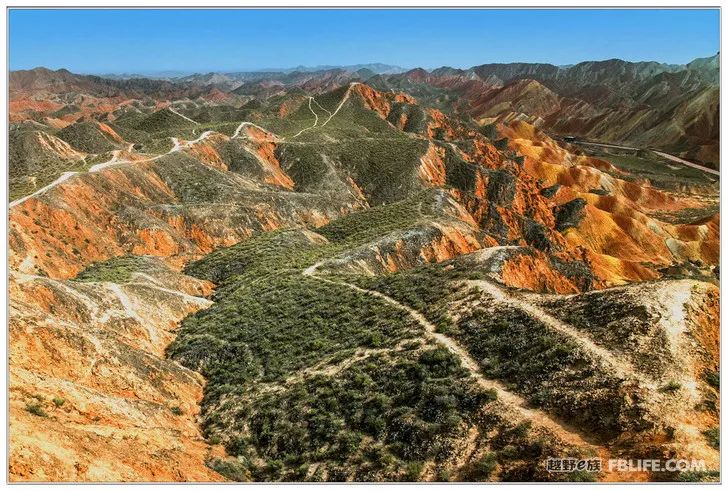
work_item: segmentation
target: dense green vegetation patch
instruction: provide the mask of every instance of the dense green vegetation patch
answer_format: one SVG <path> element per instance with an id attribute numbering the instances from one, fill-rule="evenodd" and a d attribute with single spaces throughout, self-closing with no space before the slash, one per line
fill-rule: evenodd
<path id="1" fill-rule="evenodd" d="M 152 141 L 168 139 L 172 137 L 188 140 L 193 140 L 199 137 L 206 131 L 215 131 L 231 137 L 241 121 L 236 120 L 232 121 L 202 121 L 196 124 L 181 117 L 167 110 L 161 110 L 148 115 L 144 114 L 128 117 L 122 120 L 115 121 L 113 126 L 117 133 L 128 141 L 136 143 L 147 144 Z M 142 151 L 153 153 L 153 149 L 149 148 Z"/>
<path id="2" fill-rule="evenodd" d="M 424 265 L 408 270 L 380 276 L 352 276 L 345 278 L 364 288 L 381 292 L 422 313 L 433 323 L 440 332 L 450 333 L 455 326 L 449 313 L 449 301 L 463 293 L 464 289 L 457 280 L 480 279 L 484 277 L 484 272 L 473 268 L 467 262 L 454 260 L 441 263 Z"/>
<path id="3" fill-rule="evenodd" d="M 228 173 L 205 165 L 193 157 L 180 152 L 164 156 L 155 161 L 155 170 L 180 200 L 184 203 L 209 203 L 222 202 L 231 203 L 235 201 L 235 197 L 241 197 L 246 190 L 236 174 Z"/>
<path id="4" fill-rule="evenodd" d="M 142 272 L 154 266 L 149 257 L 141 256 L 122 256 L 94 263 L 88 266 L 76 276 L 75 280 L 83 282 L 106 282 L 123 283 L 128 282 L 131 278 L 132 273 L 137 272 Z"/>
<path id="5" fill-rule="evenodd" d="M 84 171 L 90 164 L 90 159 L 62 159 L 55 153 L 45 148 L 40 142 L 44 137 L 43 133 L 35 130 L 11 130 L 8 135 L 9 139 L 9 167 L 8 171 L 10 184 L 9 201 L 14 200 L 32 193 L 57 179 L 63 172 L 72 171 Z"/>
<path id="6" fill-rule="evenodd" d="M 424 133 L 427 125 L 427 116 L 421 105 L 395 102 L 392 107 L 387 119 L 392 124 L 397 125 L 401 118 L 404 118 L 406 122 L 403 129 L 405 131 L 413 133 Z"/>
<path id="7" fill-rule="evenodd" d="M 438 191 L 426 190 L 409 197 L 410 198 L 387 205 L 364 210 L 344 216 L 318 229 L 317 232 L 335 242 L 343 242 L 349 245 L 358 245 L 375 239 L 395 230 L 400 230 L 412 227 L 423 218 L 437 216 L 439 212 L 436 208 L 436 204 L 440 195 Z"/>
<path id="8" fill-rule="evenodd" d="M 465 308 L 456 324 L 449 315 L 453 304 L 471 297 L 486 305 L 492 304 L 477 288 L 469 289 L 456 280 L 479 278 L 483 275 L 467 261 L 457 259 L 449 262 L 425 266 L 376 277 L 355 277 L 351 279 L 364 288 L 379 291 L 421 312 L 441 331 L 456 339 L 479 363 L 486 377 L 503 381 L 525 397 L 533 404 L 590 427 L 596 433 L 607 437 L 616 435 L 627 429 L 622 425 L 629 424 L 640 430 L 649 424 L 644 417 L 644 409 L 637 398 L 630 400 L 623 393 L 623 381 L 585 352 L 571 339 L 545 326 L 542 322 L 519 310 L 504 306 L 481 308 Z M 574 394 L 589 394 L 589 398 L 577 398 Z"/>
<path id="9" fill-rule="evenodd" d="M 317 138 L 316 132 L 326 133 L 338 139 L 354 138 L 364 136 L 390 136 L 401 135 L 401 132 L 392 127 L 378 114 L 365 106 L 358 93 L 354 92 L 335 115 L 330 119 L 326 125 L 314 129 L 312 133 L 305 133 L 301 136 L 307 139 Z M 339 105 L 339 99 L 333 107 L 327 105 L 323 96 L 323 104 L 317 96 L 317 101 L 333 113 Z M 323 113 L 320 109 L 314 105 L 318 113 Z M 326 114 L 324 121 L 329 118 Z"/>
<path id="10" fill-rule="evenodd" d="M 706 371 L 704 374 L 704 378 L 709 385 L 718 391 L 720 388 L 720 371 Z"/>
<path id="11" fill-rule="evenodd" d="M 249 120 L 253 112 L 248 108 L 237 108 L 233 106 L 225 105 L 205 105 L 188 110 L 179 111 L 202 125 L 224 122 L 233 122 L 239 124 L 239 122 Z"/>
<path id="12" fill-rule="evenodd" d="M 478 308 L 468 311 L 460 321 L 454 335 L 479 363 L 486 376 L 504 381 L 527 398 L 533 404 L 589 427 L 597 434 L 612 438 L 629 429 L 642 430 L 650 427 L 644 416 L 646 410 L 641 404 L 637 395 L 632 399 L 625 394 L 624 381 L 583 351 L 572 339 L 551 330 L 532 317 L 520 311 L 505 307 L 486 310 Z M 576 397 L 587 393 L 590 397 Z"/>
<path id="13" fill-rule="evenodd" d="M 720 449 L 720 430 L 718 427 L 714 427 L 702 432 L 708 441 L 710 445 L 716 449 Z"/>
<path id="14" fill-rule="evenodd" d="M 416 335 L 421 329 L 413 320 L 383 300 L 303 275 L 303 269 L 321 260 L 390 232 L 415 225 L 435 193 L 426 192 L 401 202 L 351 215 L 318 230 L 328 241 L 297 230 L 282 230 L 261 234 L 234 246 L 214 252 L 187 268 L 186 273 L 218 283 L 214 305 L 185 319 L 176 340 L 169 349 L 169 354 L 188 366 L 201 370 L 208 379 L 207 401 L 215 400 L 225 393 L 256 379 L 274 380 L 321 361 L 339 352 L 359 347 L 388 346 L 404 338 Z"/>
<path id="15" fill-rule="evenodd" d="M 436 205 L 442 196 L 439 190 L 425 190 L 406 199 L 392 204 L 358 211 L 342 217 L 315 231 L 329 241 L 313 239 L 300 230 L 278 230 L 260 234 L 230 247 L 220 249 L 189 265 L 184 272 L 188 274 L 211 281 L 222 287 L 232 284 L 255 280 L 260 281 L 271 276 L 285 274 L 297 274 L 322 259 L 334 256 L 348 249 L 365 244 L 389 233 L 414 227 L 423 220 L 430 220 L 440 215 Z"/>
<path id="16" fill-rule="evenodd" d="M 494 393 L 477 388 L 457 359 L 445 348 L 429 348 L 424 350 L 374 355 L 334 375 L 315 376 L 295 385 L 284 392 L 268 393 L 236 409 L 243 416 L 232 429 L 225 421 L 211 418 L 206 421 L 205 430 L 208 434 L 235 435 L 224 443 L 229 454 L 241 456 L 255 480 L 335 480 L 418 479 L 418 475 L 407 475 L 415 463 L 427 461 L 443 462 L 450 458 L 454 441 L 460 437 L 464 425 L 474 425 L 479 408 L 496 397 Z"/>
<path id="17" fill-rule="evenodd" d="M 327 162 L 321 155 L 326 155 L 328 162 L 344 169 L 360 186 L 372 205 L 379 205 L 404 199 L 422 187 L 417 175 L 417 169 L 420 164 L 420 159 L 427 149 L 428 144 L 426 140 L 410 138 L 390 138 L 384 139 L 350 138 L 340 142 L 312 145 L 284 145 L 278 153 L 282 163 L 301 190 L 306 190 L 319 184 L 329 173 Z"/>
<path id="18" fill-rule="evenodd" d="M 483 415 L 481 410 L 494 395 L 477 388 L 456 357 L 443 348 L 422 346 L 423 328 L 401 310 L 382 299 L 302 274 L 305 268 L 394 231 L 412 227 L 429 214 L 437 214 L 440 192 L 427 190 L 401 202 L 353 213 L 318 229 L 316 234 L 299 230 L 281 230 L 264 233 L 236 245 L 212 253 L 187 267 L 185 273 L 216 282 L 215 304 L 186 318 L 167 354 L 207 377 L 202 404 L 205 434 L 212 441 L 221 441 L 237 460 L 214 460 L 209 465 L 232 479 L 283 480 L 420 479 L 426 463 L 442 467 L 442 479 L 447 478 L 453 446 L 462 439 L 468 426 L 481 425 L 485 435 L 497 428 L 503 445 L 493 440 L 493 456 L 483 456 L 481 465 L 467 466 L 467 473 L 454 478 L 480 480 L 493 479 L 496 466 L 508 480 L 537 474 L 539 461 L 529 458 L 549 449 L 543 440 L 530 437 L 529 428 L 516 429 L 497 414 Z M 442 266 L 414 270 L 419 276 L 391 275 L 381 281 L 397 278 L 391 290 L 406 289 L 411 303 L 434 317 L 445 331 L 453 326 L 445 311 L 437 320 L 438 299 L 451 289 L 458 290 L 452 280 L 474 276 L 468 268 L 452 262 Z M 380 278 L 347 279 L 372 287 Z"/>
<path id="19" fill-rule="evenodd" d="M 190 368 L 199 369 L 208 380 L 205 403 L 209 403 L 231 390 L 239 389 L 247 381 L 280 379 L 303 368 L 322 361 L 335 354 L 352 348 L 389 346 L 399 340 L 416 335 L 418 326 L 398 310 L 378 299 L 300 275 L 297 277 L 277 277 L 227 290 L 225 298 L 206 310 L 185 319 L 181 333 L 170 348 L 169 354 Z"/>
<path id="20" fill-rule="evenodd" d="M 9 178 L 9 185 L 10 188 L 8 197 L 11 202 L 15 200 L 31 194 L 56 180 L 65 172 L 79 172 L 87 170 L 93 162 L 86 162 L 82 160 L 69 161 L 53 160 L 48 166 L 42 167 L 37 171 L 24 176 Z"/>
<path id="21" fill-rule="evenodd" d="M 143 131 L 149 133 L 154 133 L 168 130 L 174 128 L 178 128 L 193 127 L 197 126 L 194 122 L 189 121 L 167 109 L 162 109 L 149 114 L 143 114 L 136 116 L 127 118 L 122 121 L 119 121 L 119 125 L 128 127 L 135 130 Z"/>
<path id="22" fill-rule="evenodd" d="M 547 310 L 561 320 L 587 333 L 599 344 L 621 354 L 642 371 L 659 378 L 675 363 L 674 356 L 654 314 L 630 297 L 624 296 L 620 290 L 604 291 L 599 294 L 600 302 L 594 302 L 589 295 L 572 298 L 556 298 L 546 303 Z M 649 339 L 650 343 L 645 343 L 644 339 Z"/>
<path id="23" fill-rule="evenodd" d="M 266 378 L 275 378 L 330 355 L 338 349 L 371 345 L 373 337 L 390 342 L 415 333 L 413 321 L 382 300 L 303 276 L 303 269 L 326 257 L 331 257 L 350 247 L 363 244 L 384 234 L 416 224 L 433 193 L 426 192 L 402 202 L 353 214 L 322 227 L 319 232 L 330 240 L 316 239 L 298 230 L 280 230 L 259 235 L 234 246 L 217 251 L 190 265 L 185 273 L 218 283 L 214 306 L 187 318 L 183 323 L 180 334 L 170 349 L 170 354 L 199 369 L 210 352 L 211 337 L 222 341 L 221 349 L 227 349 L 226 343 L 244 342 L 255 355 L 254 368 L 237 371 L 255 373 Z M 209 386 L 216 385 L 208 366 L 202 370 L 210 380 Z M 241 356 L 240 363 L 248 363 Z M 226 376 L 221 374 L 221 384 Z"/>
<path id="24" fill-rule="evenodd" d="M 283 100 L 278 96 L 268 99 L 263 105 L 257 118 L 251 116 L 251 120 L 279 135 L 296 142 L 325 143 L 355 138 L 388 137 L 403 137 L 402 132 L 394 128 L 376 113 L 365 106 L 360 96 L 354 92 L 344 101 L 348 86 L 343 87 L 317 96 L 309 109 L 308 97 L 301 93 L 299 105 L 289 114 L 281 118 L 279 114 Z M 313 111 L 318 115 L 318 125 L 313 126 L 316 121 Z M 335 111 L 344 100 L 340 110 Z M 336 113 L 330 120 L 329 115 Z"/>
<path id="25" fill-rule="evenodd" d="M 112 151 L 118 147 L 118 143 L 111 140 L 100 130 L 95 122 L 87 121 L 75 123 L 59 131 L 56 135 L 76 149 L 88 153 L 100 153 Z"/>

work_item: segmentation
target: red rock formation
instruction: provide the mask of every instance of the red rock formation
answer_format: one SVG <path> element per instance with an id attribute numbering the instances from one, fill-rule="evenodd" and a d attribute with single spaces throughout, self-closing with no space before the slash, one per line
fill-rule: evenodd
<path id="1" fill-rule="evenodd" d="M 418 170 L 420 178 L 431 186 L 440 187 L 445 185 L 446 175 L 446 169 L 443 161 L 444 153 L 444 149 L 431 143 L 426 153 L 421 159 L 421 164 Z"/>
<path id="2" fill-rule="evenodd" d="M 377 91 L 365 84 L 356 84 L 351 86 L 350 90 L 360 96 L 367 108 L 376 112 L 384 119 L 388 117 L 391 110 L 391 102 L 400 102 L 412 104 L 416 103 L 415 99 L 408 95 L 403 93 L 398 93 L 392 94 Z"/>

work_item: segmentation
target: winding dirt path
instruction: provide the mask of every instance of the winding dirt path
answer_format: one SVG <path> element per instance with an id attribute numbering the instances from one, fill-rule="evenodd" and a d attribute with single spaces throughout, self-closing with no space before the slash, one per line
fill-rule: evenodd
<path id="1" fill-rule="evenodd" d="M 242 121 L 236 129 L 232 137 L 230 138 L 234 139 L 240 137 L 240 133 L 245 126 L 252 126 L 264 132 L 270 134 L 274 134 L 262 127 L 254 123 L 247 121 Z M 276 138 L 279 139 L 281 138 Z"/>
<path id="2" fill-rule="evenodd" d="M 97 164 L 89 168 L 88 171 L 90 173 L 97 172 L 105 168 L 116 164 L 124 161 L 119 160 L 119 155 L 121 152 L 121 150 L 114 150 L 112 153 L 112 158 L 108 161 L 103 163 Z M 129 144 L 129 145 L 126 151 L 130 154 L 133 150 L 133 144 Z"/>
<path id="3" fill-rule="evenodd" d="M 161 154 L 148 158 L 136 160 L 120 160 L 119 157 L 121 150 L 113 150 L 111 160 L 94 165 L 86 171 L 71 171 L 65 172 L 58 178 L 49 184 L 31 194 L 13 201 L 9 205 L 9 210 L 31 198 L 41 195 L 72 177 L 78 174 L 85 174 L 96 173 L 109 167 L 120 165 L 131 164 L 154 161 L 164 156 L 180 151 L 204 140 L 215 132 L 207 130 L 196 139 L 180 143 L 180 139 L 173 137 L 172 141 L 174 145 L 172 149 L 165 154 Z M 133 148 L 133 144 L 129 144 L 129 154 Z"/>
<path id="4" fill-rule="evenodd" d="M 314 123 L 310 126 L 304 128 L 294 135 L 289 138 L 291 139 L 295 139 L 303 133 L 316 127 L 323 127 L 339 112 L 349 98 L 353 87 L 360 84 L 359 82 L 352 82 L 349 86 L 345 94 L 337 107 L 333 113 L 322 106 L 312 96 L 308 96 L 308 107 L 315 118 Z M 243 128 L 247 125 L 253 126 L 269 134 L 274 134 L 258 125 L 251 122 L 244 121 L 237 127 L 232 137 L 233 138 L 238 138 Z M 327 113 L 328 113 L 328 118 L 319 126 L 319 115 L 313 108 L 312 104 L 314 104 Z M 286 137 L 276 137 L 276 140 L 281 142 L 286 141 Z"/>
<path id="5" fill-rule="evenodd" d="M 180 151 L 207 138 L 214 132 L 209 130 L 203 133 L 196 139 L 181 143 L 178 138 L 172 136 L 173 147 L 169 152 L 152 157 L 133 161 L 118 159 L 120 150 L 115 150 L 112 154 L 112 158 L 108 161 L 93 166 L 85 173 L 93 173 L 117 165 L 154 161 L 166 155 Z M 313 102 L 321 109 L 329 114 L 328 118 L 319 126 L 324 127 L 341 109 L 350 96 L 352 88 L 360 82 L 353 82 L 349 86 L 344 96 L 333 113 L 322 107 L 314 98 L 309 96 L 308 106 L 315 117 L 314 125 L 303 129 L 291 138 L 295 138 L 304 132 L 318 126 L 319 117 L 312 106 Z M 62 174 L 54 181 L 30 194 L 9 203 L 9 209 L 21 204 L 31 198 L 41 195 L 72 177 L 83 172 L 69 171 Z M 240 138 L 240 133 L 245 126 L 253 126 L 268 134 L 274 135 L 277 141 L 285 141 L 285 137 L 278 137 L 273 133 L 254 123 L 247 121 L 242 121 L 236 129 L 231 139 Z M 166 106 L 171 112 L 197 125 L 200 124 L 178 112 L 170 106 Z M 132 151 L 134 144 L 130 144 L 128 152 Z"/>
<path id="6" fill-rule="evenodd" d="M 315 117 L 315 120 L 312 126 L 301 129 L 301 130 L 290 138 L 294 139 L 300 135 L 304 132 L 313 128 L 317 126 L 318 125 L 319 117 L 317 113 L 313 110 L 312 105 L 313 97 L 309 96 L 308 99 L 308 107 Z"/>
<path id="7" fill-rule="evenodd" d="M 406 313 L 424 328 L 425 335 L 443 346 L 460 359 L 463 365 L 483 389 L 496 391 L 498 401 L 503 405 L 504 409 L 516 412 L 517 416 L 546 431 L 567 443 L 585 449 L 591 449 L 595 456 L 600 457 L 602 464 L 601 481 L 616 482 L 649 481 L 649 474 L 645 472 L 624 472 L 608 469 L 608 462 L 612 457 L 609 447 L 595 440 L 592 436 L 549 414 L 542 410 L 530 406 L 526 400 L 510 391 L 497 381 L 487 378 L 483 375 L 477 362 L 469 353 L 454 340 L 442 333 L 438 333 L 435 326 L 420 312 L 378 291 L 364 289 L 348 282 L 328 279 L 317 275 L 316 271 L 326 261 L 321 261 L 303 270 L 302 275 L 330 284 L 345 287 L 362 294 L 376 297 Z"/>
<path id="8" fill-rule="evenodd" d="M 464 284 L 477 287 L 490 296 L 497 302 L 522 311 L 545 325 L 549 328 L 566 336 L 576 343 L 583 349 L 608 364 L 610 369 L 621 378 L 637 380 L 641 386 L 655 390 L 659 387 L 655 381 L 647 379 L 627 361 L 616 356 L 606 349 L 598 345 L 584 333 L 552 316 L 541 308 L 515 296 L 511 295 L 494 284 L 485 280 L 466 280 Z"/>
<path id="9" fill-rule="evenodd" d="M 317 113 L 313 110 L 312 105 L 313 97 L 309 96 L 308 101 L 308 105 L 309 109 L 315 117 L 315 121 L 314 122 L 313 127 L 317 126 L 319 118 Z"/>
<path id="10" fill-rule="evenodd" d="M 29 199 L 42 194 L 58 185 L 67 180 L 78 172 L 64 172 L 61 176 L 54 181 L 47 185 L 39 189 L 31 194 L 13 201 L 9 204 L 9 208 L 12 208 L 23 203 L 24 202 Z"/>
<path id="11" fill-rule="evenodd" d="M 333 280 L 316 275 L 316 270 L 324 262 L 319 262 L 309 267 L 303 271 L 303 275 L 332 285 L 343 286 L 359 293 L 378 298 L 406 313 L 424 328 L 426 336 L 432 339 L 446 348 L 460 359 L 463 365 L 470 373 L 481 387 L 488 390 L 494 390 L 497 394 L 499 400 L 517 409 L 524 418 L 548 430 L 566 442 L 579 446 L 591 448 L 600 452 L 606 452 L 607 448 L 597 444 L 573 428 L 538 409 L 529 407 L 527 402 L 521 397 L 509 391 L 499 382 L 486 378 L 481 372 L 478 363 L 472 358 L 468 352 L 455 341 L 444 334 L 438 332 L 435 326 L 425 318 L 422 313 L 378 291 L 364 289 L 353 284 L 342 281 Z"/>
<path id="12" fill-rule="evenodd" d="M 349 86 L 345 94 L 340 103 L 335 110 L 321 126 L 326 126 L 331 119 L 339 112 L 345 103 L 349 98 L 351 94 L 351 91 L 353 87 L 360 84 L 359 82 L 352 82 Z"/>
<path id="13" fill-rule="evenodd" d="M 167 109 L 174 114 L 181 117 L 186 120 L 197 125 L 199 125 L 199 123 L 184 115 L 175 110 L 172 106 L 168 106 Z"/>
<path id="14" fill-rule="evenodd" d="M 328 114 L 330 118 L 332 115 L 332 113 L 327 109 L 320 105 L 315 99 L 316 98 L 312 98 L 314 103 L 322 110 Z"/>

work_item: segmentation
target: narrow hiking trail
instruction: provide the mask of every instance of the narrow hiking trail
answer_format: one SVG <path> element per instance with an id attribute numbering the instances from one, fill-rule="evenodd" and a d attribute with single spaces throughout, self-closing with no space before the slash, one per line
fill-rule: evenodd
<path id="1" fill-rule="evenodd" d="M 178 152 L 204 140 L 214 133 L 214 131 L 206 131 L 201 136 L 194 140 L 186 141 L 181 144 L 178 138 L 172 137 L 173 148 L 165 154 L 161 154 L 148 158 L 133 160 L 123 160 L 119 159 L 119 155 L 122 150 L 113 150 L 111 160 L 94 165 L 86 171 L 71 171 L 65 172 L 58 178 L 49 184 L 31 194 L 18 199 L 9 204 L 9 209 L 21 204 L 29 199 L 40 195 L 46 192 L 78 174 L 87 174 L 96 173 L 110 167 L 118 165 L 133 164 L 153 161 L 170 154 Z M 133 149 L 133 144 L 129 144 L 127 151 L 129 154 Z"/>
<path id="2" fill-rule="evenodd" d="M 290 138 L 294 139 L 296 138 L 304 132 L 313 128 L 317 126 L 318 124 L 319 118 L 317 113 L 313 110 L 312 105 L 313 97 L 309 96 L 308 99 L 308 107 L 311 112 L 315 116 L 315 120 L 312 126 L 304 128 Z"/>
<path id="3" fill-rule="evenodd" d="M 351 94 L 351 91 L 353 87 L 361 84 L 358 82 L 352 82 L 349 86 L 345 94 L 340 103 L 335 110 L 321 126 L 326 126 L 329 122 L 341 109 L 345 103 L 349 98 Z"/>
<path id="4" fill-rule="evenodd" d="M 617 375 L 624 379 L 632 379 L 638 381 L 640 385 L 654 390 L 658 388 L 656 382 L 645 378 L 627 361 L 619 358 L 606 349 L 598 345 L 581 331 L 557 319 L 539 307 L 508 293 L 489 281 L 483 280 L 466 280 L 464 284 L 476 287 L 490 296 L 497 302 L 519 310 L 539 321 L 549 328 L 566 336 L 579 345 L 582 349 L 608 364 Z"/>
<path id="5" fill-rule="evenodd" d="M 199 123 L 184 115 L 175 110 L 172 106 L 168 106 L 167 109 L 174 114 L 181 117 L 186 120 L 196 125 L 199 125 Z"/>
<path id="6" fill-rule="evenodd" d="M 295 139 L 303 133 L 317 127 L 324 127 L 342 108 L 350 96 L 353 87 L 360 84 L 359 82 L 352 82 L 349 86 L 345 94 L 337 107 L 333 113 L 322 106 L 312 96 L 308 96 L 308 107 L 310 111 L 315 117 L 314 122 L 311 126 L 306 127 L 302 129 L 294 135 L 289 138 L 291 139 Z M 253 126 L 269 134 L 276 136 L 276 140 L 281 142 L 286 141 L 286 137 L 280 137 L 256 124 L 251 122 L 243 121 L 236 129 L 232 138 L 238 138 L 242 129 L 246 126 Z M 328 114 L 328 118 L 319 126 L 319 114 L 313 109 L 312 103 Z"/>
<path id="7" fill-rule="evenodd" d="M 422 313 L 380 292 L 373 290 L 368 290 L 347 282 L 329 279 L 317 275 L 316 270 L 324 263 L 321 261 L 307 268 L 302 272 L 304 276 L 337 286 L 342 286 L 362 294 L 378 298 L 406 313 L 420 325 L 424 328 L 425 335 L 443 346 L 460 359 L 463 365 L 483 389 L 495 391 L 498 400 L 519 413 L 522 418 L 541 428 L 545 429 L 565 442 L 583 448 L 590 449 L 603 459 L 608 459 L 610 454 L 609 449 L 605 446 L 597 442 L 577 429 L 539 409 L 531 407 L 523 398 L 507 389 L 499 382 L 486 378 L 482 373 L 478 364 L 467 351 L 454 340 L 443 334 L 438 332 L 435 326 L 425 318 Z"/>

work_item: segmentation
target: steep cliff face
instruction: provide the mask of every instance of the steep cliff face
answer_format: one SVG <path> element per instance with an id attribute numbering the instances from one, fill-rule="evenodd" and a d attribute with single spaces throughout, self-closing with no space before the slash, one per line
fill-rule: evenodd
<path id="1" fill-rule="evenodd" d="M 377 91 L 365 84 L 357 84 L 352 86 L 353 90 L 363 99 L 365 106 L 374 111 L 384 119 L 388 118 L 392 109 L 392 105 L 397 103 L 402 104 L 416 104 L 416 100 L 407 94 L 401 93 L 390 94 Z"/>

